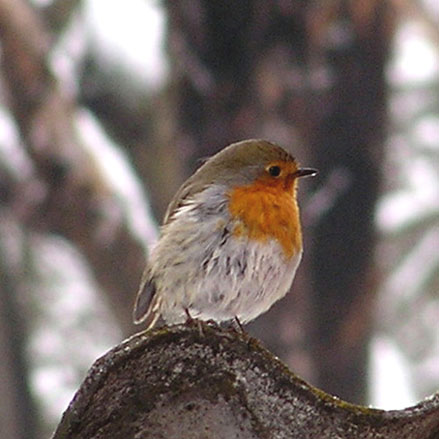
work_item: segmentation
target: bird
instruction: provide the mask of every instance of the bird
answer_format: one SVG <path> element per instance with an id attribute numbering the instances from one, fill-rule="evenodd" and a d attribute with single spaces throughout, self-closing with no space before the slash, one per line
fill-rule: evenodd
<path id="1" fill-rule="evenodd" d="M 282 147 L 263 139 L 248 139 L 229 145 L 208 159 L 181 186 L 170 203 L 164 217 L 158 240 L 151 250 L 134 305 L 133 319 L 136 324 L 144 323 L 148 329 L 154 327 L 160 317 L 167 324 L 185 323 L 189 320 L 223 322 L 236 320 L 240 326 L 251 321 L 266 311 L 289 291 L 302 256 L 302 236 L 297 195 L 298 179 L 316 175 L 317 169 L 300 167 L 295 158 Z"/>

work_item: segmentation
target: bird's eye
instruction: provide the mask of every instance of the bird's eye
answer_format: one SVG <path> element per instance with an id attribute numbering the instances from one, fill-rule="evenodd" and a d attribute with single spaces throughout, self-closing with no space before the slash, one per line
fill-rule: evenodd
<path id="1" fill-rule="evenodd" d="M 268 167 L 268 172 L 271 176 L 276 177 L 278 177 L 279 176 L 281 172 L 281 168 L 279 166 L 275 165 Z"/>

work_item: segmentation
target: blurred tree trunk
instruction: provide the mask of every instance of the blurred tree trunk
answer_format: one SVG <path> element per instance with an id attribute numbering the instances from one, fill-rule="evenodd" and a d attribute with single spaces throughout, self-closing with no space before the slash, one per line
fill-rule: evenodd
<path id="1" fill-rule="evenodd" d="M 20 312 L 17 296 L 17 286 L 22 284 L 7 265 L 7 257 L 4 247 L 0 244 L 0 354 L 0 436 L 4 439 L 33 439 L 39 437 L 40 429 L 38 411 L 29 389 L 29 366 L 26 354 L 26 344 L 27 334 L 25 326 L 26 319 Z M 1 229 L 0 237 L 4 234 Z"/>
<path id="2" fill-rule="evenodd" d="M 169 19 L 168 43 L 174 64 L 173 74 L 176 87 L 177 145 L 195 165 L 195 159 L 215 152 L 230 142 L 247 138 L 264 137 L 289 148 L 304 164 L 321 168 L 312 203 L 306 203 L 303 196 L 306 256 L 290 295 L 250 327 L 250 331 L 263 339 L 270 349 L 289 362 L 294 370 L 324 389 L 347 400 L 360 403 L 366 401 L 367 348 L 371 326 L 374 286 L 371 274 L 375 242 L 373 218 L 379 187 L 386 118 L 384 69 L 392 27 L 389 19 L 391 12 L 388 2 L 367 1 L 307 2 L 266 2 L 257 0 L 220 2 L 193 0 L 166 3 Z M 306 141 L 306 148 L 300 143 L 300 137 Z"/>
<path id="3" fill-rule="evenodd" d="M 337 18 L 333 25 L 340 28 L 342 40 L 330 45 L 320 40 L 326 50 L 320 51 L 335 80 L 332 88 L 323 94 L 321 102 L 313 107 L 315 130 L 309 137 L 313 155 L 312 163 L 320 170 L 321 182 L 332 182 L 334 197 L 331 204 L 314 225 L 312 232 L 313 243 L 309 257 L 309 277 L 313 280 L 312 293 L 314 323 L 311 335 L 312 356 L 319 359 L 316 382 L 327 391 L 352 401 L 367 403 L 366 387 L 368 350 L 377 281 L 373 268 L 376 237 L 374 225 L 375 206 L 380 192 L 383 154 L 387 123 L 385 67 L 391 35 L 390 9 L 387 2 L 358 2 L 344 3 L 337 11 Z"/>

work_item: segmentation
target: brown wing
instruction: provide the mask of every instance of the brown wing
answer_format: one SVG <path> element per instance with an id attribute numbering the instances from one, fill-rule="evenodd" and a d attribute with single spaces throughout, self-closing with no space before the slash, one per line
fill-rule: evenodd
<path id="1" fill-rule="evenodd" d="M 157 321 L 160 315 L 159 311 L 160 305 L 160 299 L 156 293 L 156 286 L 153 278 L 150 277 L 148 268 L 146 269 L 143 274 L 140 286 L 137 295 L 134 307 L 133 318 L 135 324 L 146 323 L 148 329 L 152 327 Z"/>

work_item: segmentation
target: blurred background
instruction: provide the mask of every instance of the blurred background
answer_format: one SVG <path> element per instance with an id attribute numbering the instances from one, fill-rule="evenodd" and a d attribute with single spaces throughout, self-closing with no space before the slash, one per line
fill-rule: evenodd
<path id="1" fill-rule="evenodd" d="M 149 247 L 154 241 L 166 206 L 178 187 L 203 159 L 230 143 L 247 138 L 265 138 L 287 147 L 303 165 L 319 168 L 319 177 L 302 182 L 300 193 L 304 231 L 305 256 L 293 286 L 292 293 L 245 329 L 313 385 L 349 401 L 392 410 L 408 406 L 439 389 L 439 3 L 433 0 L 237 1 L 182 0 L 170 1 L 140 0 L 0 0 L 0 396 L 0 430 L 2 439 L 41 439 L 50 435 L 94 360 L 138 329 L 131 324 L 132 305 Z"/>

